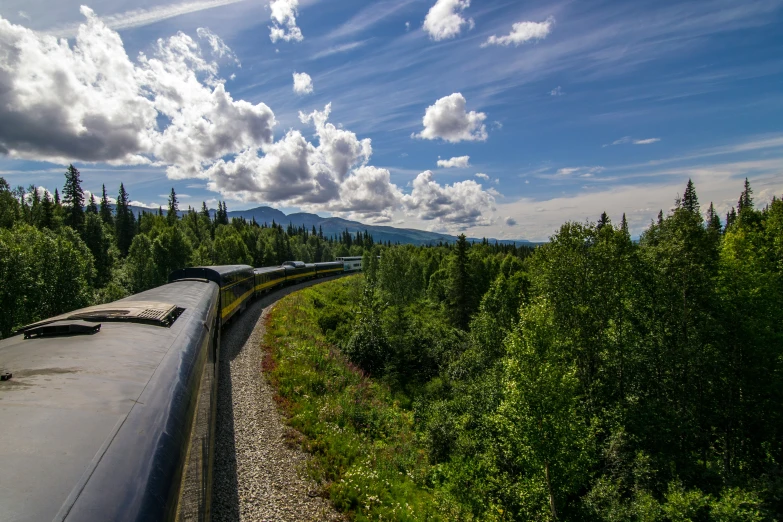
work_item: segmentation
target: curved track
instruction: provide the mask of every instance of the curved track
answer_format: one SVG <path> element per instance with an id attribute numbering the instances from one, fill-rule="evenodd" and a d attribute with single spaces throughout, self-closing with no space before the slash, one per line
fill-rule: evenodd
<path id="1" fill-rule="evenodd" d="M 294 291 L 339 277 L 335 276 L 292 286 L 270 293 L 254 302 L 223 331 L 219 379 L 212 517 L 215 522 L 234 521 L 301 521 L 343 520 L 327 501 L 317 495 L 317 486 L 302 476 L 301 470 L 308 458 L 307 454 L 286 444 L 284 438 L 286 428 L 273 400 L 273 391 L 261 370 L 262 354 L 261 345 L 264 334 L 263 319 L 277 300 Z"/>

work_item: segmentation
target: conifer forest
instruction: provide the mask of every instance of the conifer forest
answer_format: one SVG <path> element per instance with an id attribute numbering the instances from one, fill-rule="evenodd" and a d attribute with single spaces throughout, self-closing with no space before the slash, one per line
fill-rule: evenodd
<path id="1" fill-rule="evenodd" d="M 399 408 L 410 418 L 411 446 L 421 450 L 415 486 L 441 504 L 440 517 L 468 520 L 703 521 L 778 520 L 783 513 L 783 200 L 757 205 L 749 181 L 737 187 L 738 201 L 726 216 L 717 214 L 712 203 L 701 202 L 690 180 L 671 210 L 662 210 L 638 238 L 631 238 L 625 218 L 614 224 L 604 213 L 594 221 L 564 223 L 546 243 L 535 248 L 467 241 L 463 234 L 455 244 L 424 246 L 378 244 L 367 234 L 326 237 L 318 231 L 228 218 L 223 202 L 213 218 L 205 205 L 182 213 L 172 188 L 168 208 L 137 215 L 129 209 L 129 196 L 121 183 L 112 206 L 104 189 L 101 198 L 85 200 L 78 171 L 70 166 L 63 189 L 52 194 L 0 184 L 0 336 L 8 336 L 16 327 L 88 305 L 110 301 L 165 283 L 169 272 L 187 266 L 221 264 L 277 265 L 286 260 L 323 261 L 349 255 L 364 255 L 362 275 L 349 278 L 356 287 L 356 299 L 324 293 L 314 305 L 321 334 L 358 370 L 389 393 L 370 409 Z M 390 443 L 392 430 L 382 437 L 371 427 L 371 412 L 352 421 L 358 437 Z M 313 427 L 313 439 L 326 436 Z"/>

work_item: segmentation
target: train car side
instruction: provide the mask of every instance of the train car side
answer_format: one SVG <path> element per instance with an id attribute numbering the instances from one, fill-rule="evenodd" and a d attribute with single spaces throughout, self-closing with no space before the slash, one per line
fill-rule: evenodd
<path id="1" fill-rule="evenodd" d="M 244 310 L 255 293 L 255 277 L 253 268 L 247 265 L 228 265 L 226 266 L 210 266 L 186 268 L 172 272 L 169 277 L 169 282 L 186 279 L 205 279 L 216 282 L 220 288 L 220 299 L 221 321 L 225 324 L 236 314 Z"/>
<path id="2" fill-rule="evenodd" d="M 0 505 L 11 520 L 124 521 L 191 519 L 210 519 L 216 397 L 216 366 L 219 349 L 219 285 L 204 280 L 175 282 L 115 302 L 80 310 L 27 327 L 22 334 L 0 341 L 0 366 L 13 373 L 13 378 L 0 384 L 0 425 L 4 426 L 0 457 L 9 473 L 0 474 Z"/>

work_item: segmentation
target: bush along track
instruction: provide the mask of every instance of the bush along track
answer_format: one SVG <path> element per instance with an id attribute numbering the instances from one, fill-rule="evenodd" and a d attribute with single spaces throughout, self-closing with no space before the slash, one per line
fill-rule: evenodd
<path id="1" fill-rule="evenodd" d="M 280 301 L 267 319 L 264 370 L 277 392 L 276 399 L 304 448 L 313 455 L 307 473 L 322 485 L 322 493 L 353 520 L 449 520 L 447 502 L 425 486 L 429 467 L 426 451 L 417 442 L 413 426 L 413 414 L 394 401 L 388 388 L 372 379 L 351 363 L 323 334 L 319 322 L 337 322 L 338 329 L 353 322 L 351 303 L 357 303 L 361 293 L 361 277 L 349 277 L 297 292 Z M 328 311 L 323 302 L 329 302 Z"/>

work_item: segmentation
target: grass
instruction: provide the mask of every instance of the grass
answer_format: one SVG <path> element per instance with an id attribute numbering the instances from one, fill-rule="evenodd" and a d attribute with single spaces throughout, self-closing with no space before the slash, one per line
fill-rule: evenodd
<path id="1" fill-rule="evenodd" d="M 431 469 L 426 453 L 415 434 L 413 414 L 400 406 L 386 386 L 370 378 L 346 359 L 335 344 L 335 339 L 349 331 L 353 322 L 353 307 L 360 299 L 362 276 L 353 276 L 321 284 L 292 294 L 281 300 L 267 318 L 264 368 L 277 392 L 276 400 L 291 427 L 302 435 L 291 437 L 313 456 L 308 466 L 308 474 L 321 485 L 323 494 L 352 520 L 451 520 L 456 518 L 449 507 L 454 504 L 426 486 Z"/>

